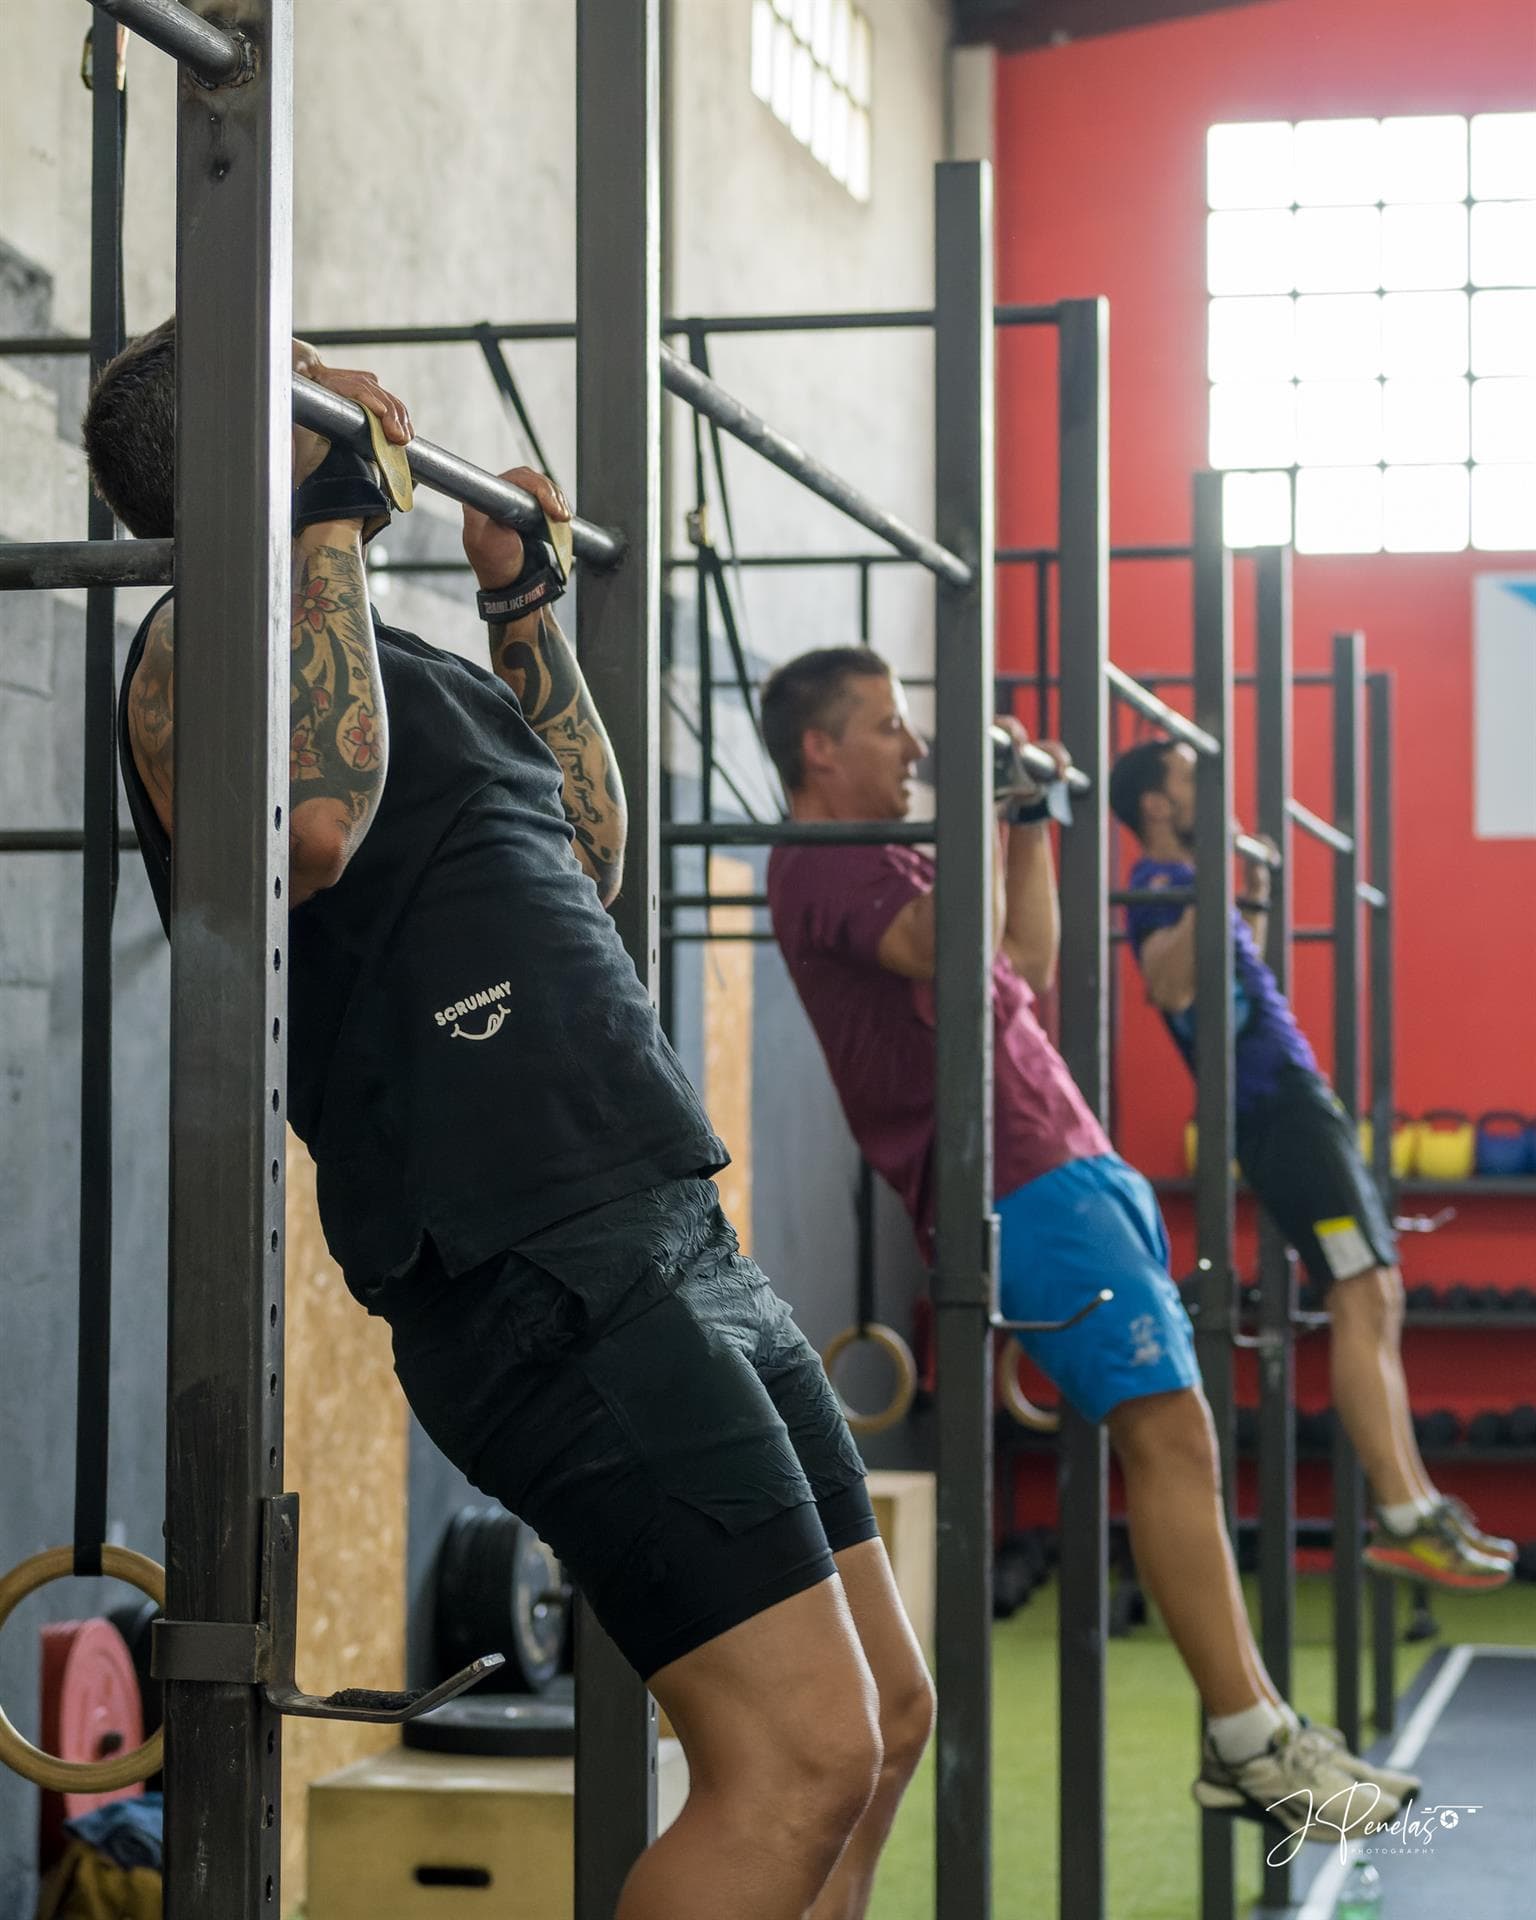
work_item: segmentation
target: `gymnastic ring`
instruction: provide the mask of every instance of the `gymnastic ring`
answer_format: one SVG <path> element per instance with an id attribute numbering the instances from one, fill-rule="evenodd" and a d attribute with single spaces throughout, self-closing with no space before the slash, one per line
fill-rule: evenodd
<path id="1" fill-rule="evenodd" d="M 141 1746 L 102 1761 L 74 1762 L 46 1753 L 23 1738 L 0 1709 L 0 1763 L 43 1788 L 57 1792 L 109 1793 L 152 1777 L 163 1765 L 163 1729 L 159 1729 Z M 0 1628 L 23 1599 L 44 1586 L 73 1574 L 75 1557 L 72 1547 L 60 1547 L 35 1554 L 0 1578 Z M 165 1597 L 165 1574 L 157 1562 L 128 1549 L 107 1545 L 101 1549 L 102 1574 L 132 1584 L 163 1609 Z"/>
<path id="2" fill-rule="evenodd" d="M 851 1430 L 863 1434 L 875 1434 L 888 1430 L 904 1419 L 912 1406 L 918 1379 L 916 1364 L 907 1342 L 892 1329 L 880 1323 L 869 1323 L 863 1327 L 851 1326 L 834 1336 L 823 1351 L 823 1365 L 830 1380 L 838 1361 L 849 1348 L 863 1341 L 875 1345 L 891 1363 L 895 1381 L 893 1394 L 885 1407 L 874 1413 L 859 1413 L 850 1408 L 839 1392 L 839 1403 Z"/>
<path id="3" fill-rule="evenodd" d="M 1060 1431 L 1060 1413 L 1038 1407 L 1026 1395 L 1018 1378 L 1017 1359 L 1025 1354 L 1017 1338 L 1011 1337 L 999 1345 L 997 1367 L 999 1392 L 1005 1409 L 1017 1423 L 1031 1431 L 1054 1435 Z"/>

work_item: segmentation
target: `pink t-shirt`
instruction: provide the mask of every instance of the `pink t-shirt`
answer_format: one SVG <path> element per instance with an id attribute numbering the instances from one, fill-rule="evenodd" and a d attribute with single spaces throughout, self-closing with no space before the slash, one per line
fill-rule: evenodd
<path id="1" fill-rule="evenodd" d="M 906 1205 L 925 1256 L 931 1258 L 934 1202 L 932 1156 L 936 1075 L 934 984 L 908 979 L 879 965 L 879 942 L 902 907 L 934 886 L 934 864 L 927 855 L 907 847 L 798 847 L 774 848 L 767 871 L 773 930 L 827 1060 L 847 1120 L 865 1158 L 893 1187 Z M 1037 1018 L 1033 992 L 999 952 L 993 964 L 995 1191 L 1001 1197 L 1062 1164 L 1111 1152 L 1108 1141 Z"/>

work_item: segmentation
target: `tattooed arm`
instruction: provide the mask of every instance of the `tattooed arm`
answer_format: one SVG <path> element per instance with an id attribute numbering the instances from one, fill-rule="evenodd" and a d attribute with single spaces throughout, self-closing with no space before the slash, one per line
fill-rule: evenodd
<path id="1" fill-rule="evenodd" d="M 563 778 L 562 804 L 574 834 L 574 855 L 593 880 L 604 905 L 610 905 L 620 891 L 628 814 L 619 771 L 607 736 L 570 644 L 549 609 L 541 609 L 519 621 L 493 624 L 488 631 L 492 669 L 513 689 L 528 721 L 559 761 Z M 523 564 L 522 544 L 515 531 L 465 508 L 465 548 L 483 588 L 501 587 L 515 579 Z M 570 509 L 558 489 L 544 476 L 518 468 L 502 476 L 535 495 L 551 518 L 569 519 Z"/>
<path id="2" fill-rule="evenodd" d="M 569 643 L 547 608 L 519 622 L 493 625 L 490 629 L 490 652 L 495 671 L 516 692 L 526 718 L 561 764 L 563 807 L 573 830 L 575 856 L 594 881 L 604 905 L 610 905 L 620 890 L 627 823 L 624 793 L 612 750 Z"/>
<path id="3" fill-rule="evenodd" d="M 387 760 L 387 725 L 356 524 L 337 521 L 309 528 L 294 544 L 290 674 L 290 908 L 337 881 L 370 824 L 382 790 Z M 174 618 L 169 600 L 154 617 L 129 694 L 129 730 L 135 763 L 167 834 L 173 831 Z"/>

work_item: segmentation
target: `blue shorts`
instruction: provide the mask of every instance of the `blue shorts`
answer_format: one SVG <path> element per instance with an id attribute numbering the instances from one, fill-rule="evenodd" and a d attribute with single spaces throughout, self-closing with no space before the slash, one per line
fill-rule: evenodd
<path id="1" fill-rule="evenodd" d="M 1021 1345 L 1067 1400 L 1088 1419 L 1098 1422 L 1123 1401 L 1200 1384 L 1191 1324 L 1168 1270 L 1169 1243 L 1156 1200 L 1146 1180 L 1115 1154 L 1074 1161 L 1025 1184 L 995 1204 L 1001 1221 L 1000 1302 L 1004 1318 L 1061 1321 L 1080 1309 L 1103 1287 L 1115 1296 L 1068 1330 L 1018 1335 Z"/>

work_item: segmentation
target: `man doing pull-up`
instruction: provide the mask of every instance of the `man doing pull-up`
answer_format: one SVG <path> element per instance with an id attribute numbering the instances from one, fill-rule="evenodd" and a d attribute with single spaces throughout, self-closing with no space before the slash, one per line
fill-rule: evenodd
<path id="1" fill-rule="evenodd" d="M 1122 1467 L 1135 1561 L 1208 1711 L 1208 1735 L 1193 1793 L 1203 1807 L 1267 1819 L 1324 1843 L 1392 1816 L 1416 1780 L 1366 1765 L 1324 1730 L 1306 1726 L 1277 1693 L 1253 1639 L 1225 1527 L 1211 1414 L 1200 1385 L 1189 1321 L 1168 1272 L 1166 1232 L 1149 1185 L 1115 1153 L 1037 1017 L 1034 996 L 1052 981 L 1057 963 L 1059 906 L 1043 795 L 1010 803 L 996 829 L 992 929 L 996 1210 L 1001 1218 L 1000 1299 L 1009 1320 L 1071 1321 L 1107 1286 L 1115 1297 L 1061 1330 L 1020 1336 L 1032 1359 L 1086 1418 L 1104 1421 Z M 934 860 L 913 847 L 821 844 L 775 847 L 767 874 L 774 933 L 826 1058 L 850 1128 L 864 1156 L 904 1200 L 925 1256 L 932 1258 L 936 1059 Z M 804 654 L 776 670 L 762 693 L 762 727 L 797 821 L 896 821 L 908 814 L 914 769 L 927 751 L 908 714 L 903 686 L 876 652 L 848 646 Z"/>
<path id="2" fill-rule="evenodd" d="M 317 1162 L 321 1223 L 351 1290 L 393 1329 L 396 1370 L 422 1426 L 469 1478 L 532 1525 L 570 1570 L 610 1635 L 667 1711 L 687 1754 L 691 1790 L 681 1815 L 631 1870 L 617 1920 L 859 1920 L 890 1823 L 930 1732 L 932 1689 L 875 1529 L 862 1463 L 816 1355 L 734 1235 L 710 1177 L 728 1158 L 665 1038 L 606 908 L 621 887 L 626 821 L 623 790 L 600 717 L 551 608 L 564 583 L 554 548 L 466 510 L 463 535 L 489 633 L 483 668 L 381 623 L 370 607 L 363 546 L 390 512 L 371 463 L 300 430 L 294 442 L 289 790 L 288 1114 Z M 130 346 L 100 377 L 84 425 L 95 484 L 135 535 L 169 537 L 174 524 L 175 335 L 170 322 Z M 152 887 L 169 926 L 176 656 L 224 642 L 219 632 L 185 632 L 168 594 L 139 628 L 124 675 L 120 730 L 124 776 Z M 294 369 L 372 410 L 397 445 L 411 438 L 407 410 L 368 373 L 328 370 L 299 342 Z M 521 469 L 504 476 L 532 493 L 551 522 L 570 518 L 566 500 L 546 477 Z"/>
<path id="3" fill-rule="evenodd" d="M 1247 1182 L 1325 1296 L 1330 1318 L 1333 1404 L 1365 1469 L 1376 1503 L 1376 1520 L 1363 1557 L 1377 1571 L 1473 1592 L 1500 1588 L 1512 1577 L 1515 1543 L 1481 1531 L 1466 1506 L 1435 1489 L 1417 1446 L 1400 1352 L 1403 1298 L 1393 1230 L 1342 1105 L 1319 1073 L 1315 1057 L 1262 954 L 1270 879 L 1267 863 L 1245 861 L 1244 898 L 1257 903 L 1233 918 L 1237 1157 Z M 1121 754 L 1111 774 L 1110 807 L 1141 844 L 1129 887 L 1154 892 L 1193 884 L 1196 757 L 1189 746 L 1156 737 Z M 1195 912 L 1193 906 L 1153 901 L 1127 908 L 1128 931 L 1149 995 L 1191 1071 L 1195 1061 Z"/>

